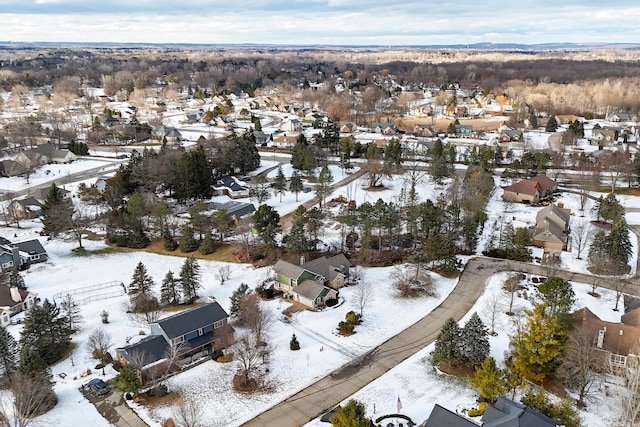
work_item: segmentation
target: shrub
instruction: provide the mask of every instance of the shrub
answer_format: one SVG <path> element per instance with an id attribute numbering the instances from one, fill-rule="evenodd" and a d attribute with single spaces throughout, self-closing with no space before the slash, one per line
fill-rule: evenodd
<path id="1" fill-rule="evenodd" d="M 300 349 L 300 345 L 294 332 L 290 341 L 290 350 L 295 351 L 296 351 Z"/>
<path id="2" fill-rule="evenodd" d="M 352 335 L 354 332 L 354 325 L 343 321 L 340 321 L 338 327 L 338 331 L 339 329 L 340 334 L 348 336 L 348 335 Z"/>
<path id="3" fill-rule="evenodd" d="M 360 315 L 356 313 L 353 311 L 349 311 L 345 316 L 345 321 L 350 324 L 355 326 L 361 323 L 360 320 Z"/>
<path id="4" fill-rule="evenodd" d="M 218 358 L 225 356 L 222 350 L 216 350 L 212 353 L 211 358 L 212 360 L 216 360 L 217 362 Z"/>
<path id="5" fill-rule="evenodd" d="M 471 417 L 477 417 L 483 415 L 486 410 L 486 404 L 485 402 L 481 402 L 480 404 L 479 402 L 478 408 L 472 408 L 467 411 L 467 415 Z"/>

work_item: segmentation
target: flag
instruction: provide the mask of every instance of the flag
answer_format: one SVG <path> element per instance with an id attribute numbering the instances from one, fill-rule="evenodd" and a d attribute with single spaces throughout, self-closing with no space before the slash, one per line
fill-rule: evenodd
<path id="1" fill-rule="evenodd" d="M 398 395 L 397 406 L 397 411 L 400 412 L 402 408 L 402 404 L 399 396 Z"/>

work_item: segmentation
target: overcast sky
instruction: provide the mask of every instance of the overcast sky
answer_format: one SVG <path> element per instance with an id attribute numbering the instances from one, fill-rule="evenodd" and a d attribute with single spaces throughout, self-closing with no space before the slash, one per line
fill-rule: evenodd
<path id="1" fill-rule="evenodd" d="M 468 44 L 481 42 L 530 44 L 559 42 L 596 43 L 640 43 L 640 0 L 485 0 L 458 0 L 454 1 L 428 0 L 190 0 L 182 1 L 144 0 L 0 0 L 0 41 L 189 43 L 331 44 L 336 45 L 407 45 Z"/>

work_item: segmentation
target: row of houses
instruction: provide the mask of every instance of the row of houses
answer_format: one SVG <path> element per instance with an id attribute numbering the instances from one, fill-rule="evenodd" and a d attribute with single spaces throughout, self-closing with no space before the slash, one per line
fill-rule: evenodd
<path id="1" fill-rule="evenodd" d="M 77 156 L 66 149 L 56 149 L 49 143 L 45 143 L 34 146 L 34 148 L 22 151 L 16 155 L 14 159 L 6 159 L 0 161 L 0 176 L 5 177 L 19 176 L 24 175 L 42 166 L 49 164 L 61 164 L 70 163 L 77 160 Z"/>

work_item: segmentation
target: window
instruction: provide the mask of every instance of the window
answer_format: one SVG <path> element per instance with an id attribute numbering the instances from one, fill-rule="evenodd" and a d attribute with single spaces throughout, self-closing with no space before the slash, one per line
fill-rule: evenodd
<path id="1" fill-rule="evenodd" d="M 611 357 L 611 363 L 615 365 L 622 366 L 624 366 L 626 363 L 626 356 L 616 354 L 612 354 Z"/>
<path id="2" fill-rule="evenodd" d="M 5 268 L 9 268 L 14 266 L 13 261 L 9 261 L 2 263 L 2 267 L 3 269 Z"/>
<path id="3" fill-rule="evenodd" d="M 214 323 L 214 329 L 216 329 L 222 327 L 224 323 L 224 320 L 219 320 Z"/>
<path id="4" fill-rule="evenodd" d="M 203 334 L 203 329 L 201 328 L 199 329 L 198 330 L 198 336 L 202 336 Z"/>

